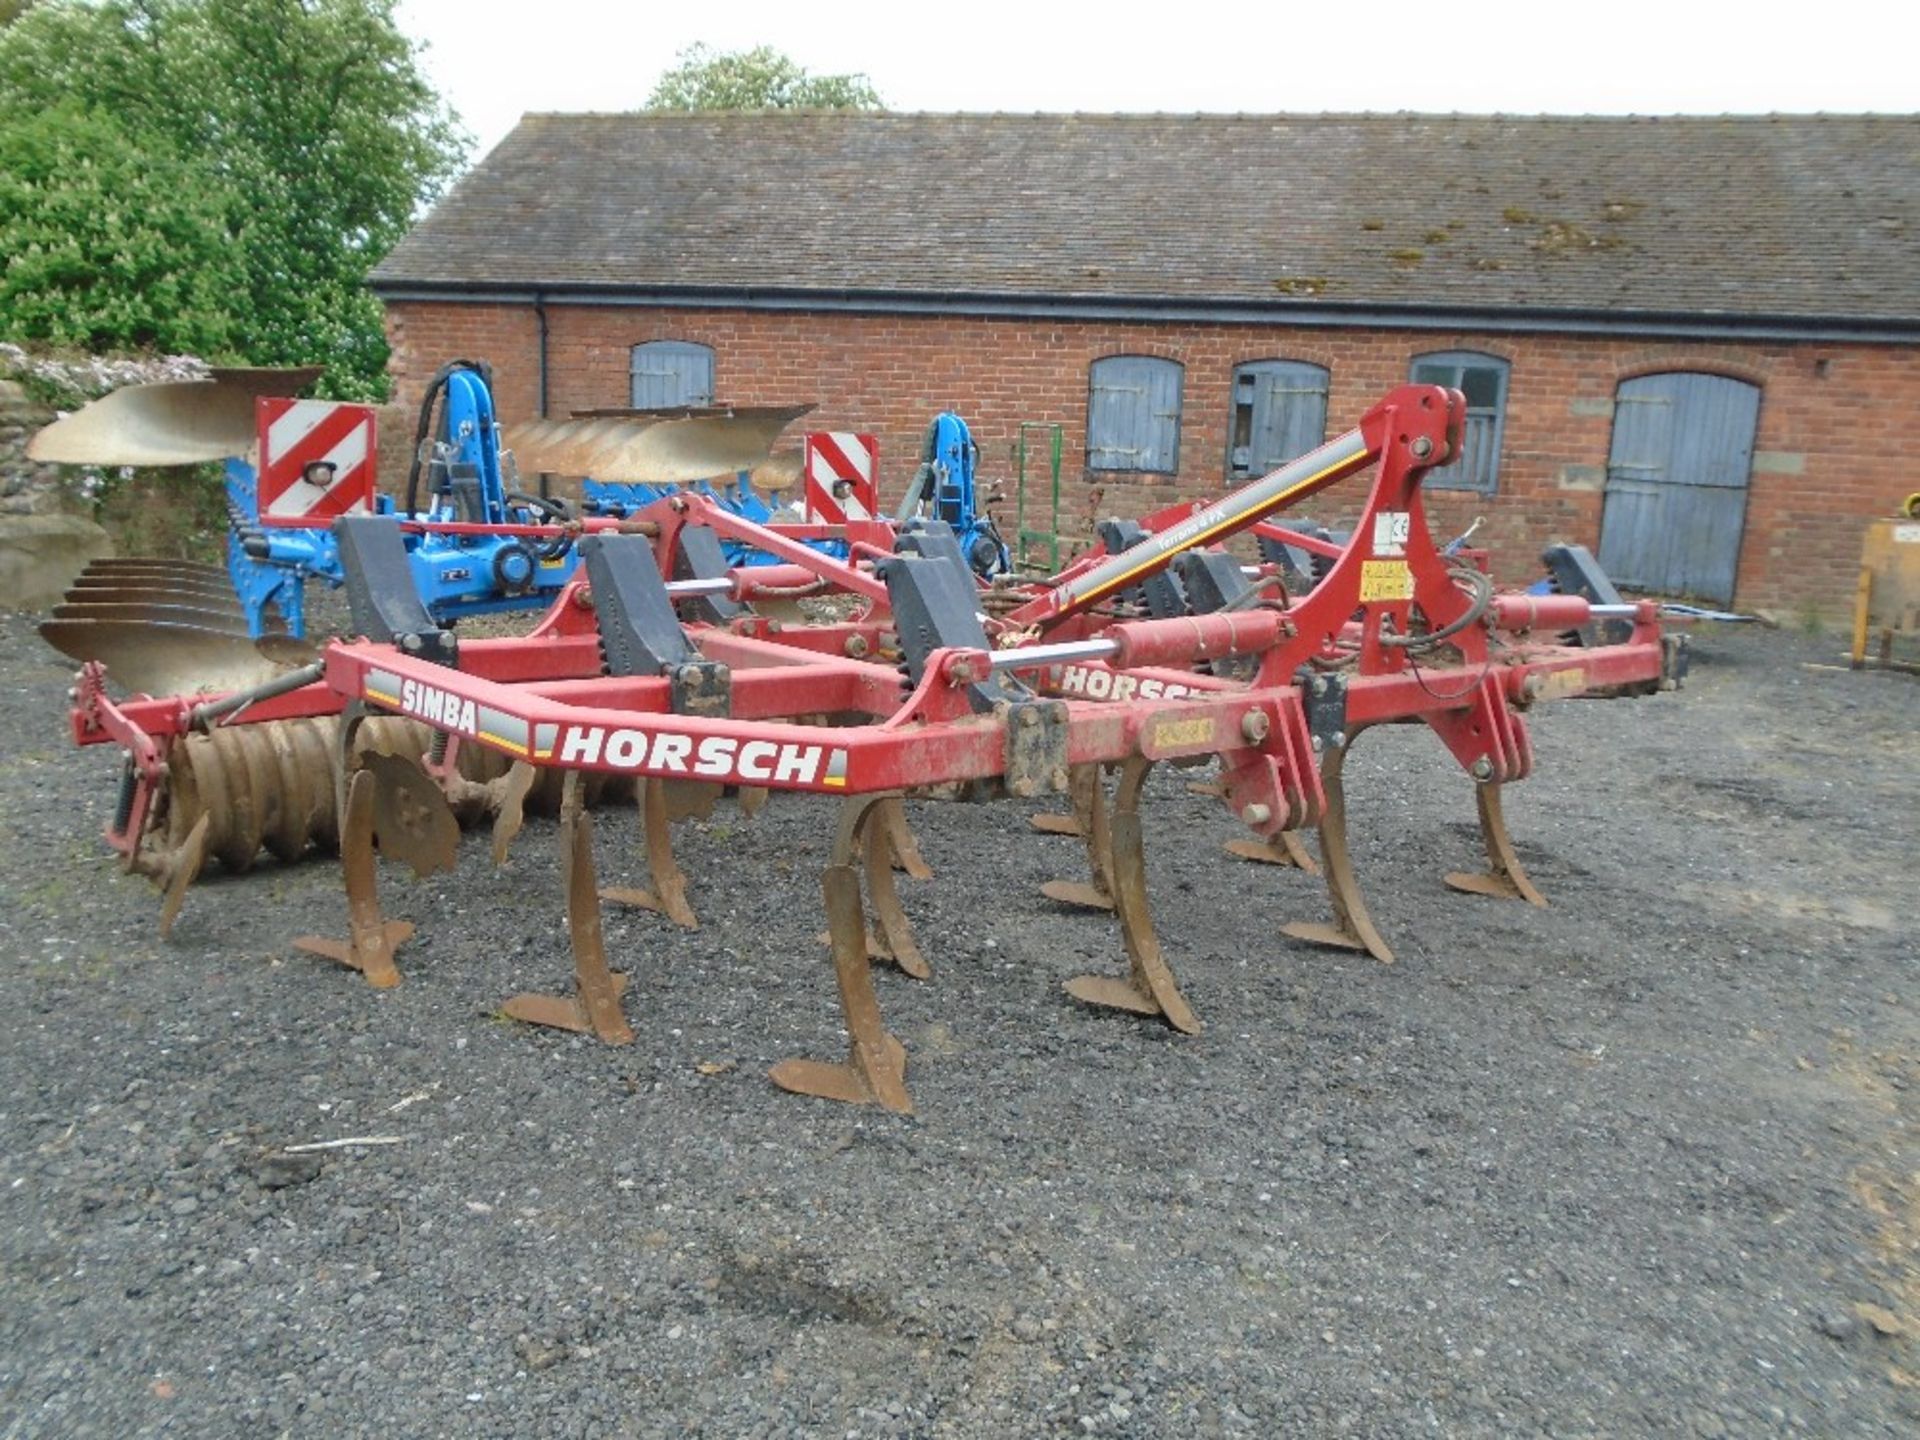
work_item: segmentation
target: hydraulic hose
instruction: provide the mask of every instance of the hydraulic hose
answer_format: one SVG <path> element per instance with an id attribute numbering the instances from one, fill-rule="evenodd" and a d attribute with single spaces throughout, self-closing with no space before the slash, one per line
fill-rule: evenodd
<path id="1" fill-rule="evenodd" d="M 448 362 L 437 370 L 426 386 L 418 416 L 407 480 L 404 513 L 408 518 L 418 513 L 418 490 L 422 464 L 422 451 L 432 427 L 435 402 L 445 390 L 452 375 L 462 370 L 478 373 L 490 396 L 492 392 L 491 366 L 484 362 L 457 359 Z"/>

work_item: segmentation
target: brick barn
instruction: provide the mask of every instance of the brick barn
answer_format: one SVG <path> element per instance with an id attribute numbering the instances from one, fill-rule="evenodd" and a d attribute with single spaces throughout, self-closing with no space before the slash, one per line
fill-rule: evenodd
<path id="1" fill-rule="evenodd" d="M 984 476 L 1009 482 L 1022 422 L 1061 427 L 1063 533 L 1084 538 L 1095 519 L 1225 490 L 1349 426 L 1372 400 L 1410 377 L 1459 385 L 1471 406 L 1466 456 L 1427 482 L 1435 532 L 1455 533 L 1478 515 L 1506 579 L 1528 575 L 1544 541 L 1587 542 L 1624 584 L 1744 606 L 1839 614 L 1850 602 L 1862 525 L 1920 486 L 1893 441 L 1920 406 L 1920 117 L 1558 118 L 1335 116 L 884 115 L 779 112 L 714 115 L 529 115 L 379 266 L 399 399 L 412 404 L 432 369 L 454 356 L 492 361 L 505 419 L 631 404 L 818 402 L 808 426 L 877 432 L 886 497 L 906 484 L 926 421 L 942 407 L 960 410 L 980 441 Z M 1046 490 L 1046 429 L 1027 431 L 1034 504 Z"/>

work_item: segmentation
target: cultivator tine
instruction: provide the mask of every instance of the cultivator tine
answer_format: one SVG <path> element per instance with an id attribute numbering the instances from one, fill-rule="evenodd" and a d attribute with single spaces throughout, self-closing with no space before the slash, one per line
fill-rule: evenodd
<path id="1" fill-rule="evenodd" d="M 923 856 L 907 819 L 903 801 L 897 800 L 884 808 L 878 822 L 884 826 L 886 841 L 889 851 L 891 868 L 902 871 L 915 880 L 929 880 L 933 878 L 933 872 Z"/>
<path id="2" fill-rule="evenodd" d="M 1153 762 L 1136 756 L 1123 763 L 1115 792 L 1112 814 L 1105 827 L 1110 838 L 1109 871 L 1113 907 L 1119 915 L 1130 968 L 1127 978 L 1095 975 L 1078 976 L 1065 985 L 1068 993 L 1086 1004 L 1164 1018 L 1171 1027 L 1192 1035 L 1202 1028 L 1180 991 L 1165 959 L 1153 926 L 1147 898 L 1143 834 L 1139 813 L 1140 793 Z"/>
<path id="3" fill-rule="evenodd" d="M 167 860 L 164 881 L 164 897 L 159 919 L 159 933 L 163 939 L 168 938 L 182 908 L 188 891 L 197 878 L 206 858 L 211 817 L 203 812 L 194 824 L 185 841 Z"/>
<path id="4" fill-rule="evenodd" d="M 771 1069 L 770 1079 L 787 1091 L 852 1103 L 877 1104 L 896 1113 L 912 1114 L 913 1107 L 904 1083 L 905 1049 L 884 1027 L 872 981 L 866 920 L 862 908 L 856 850 L 864 847 L 868 877 L 884 874 L 891 883 L 890 858 L 866 839 L 878 807 L 895 795 L 848 796 L 843 806 L 831 863 L 824 872 L 822 884 L 836 976 L 850 1047 L 848 1060 L 838 1063 L 789 1058 Z"/>
<path id="5" fill-rule="evenodd" d="M 1091 873 L 1091 882 L 1056 880 L 1043 883 L 1041 893 L 1056 902 L 1085 909 L 1113 910 L 1112 843 L 1100 764 L 1090 763 L 1070 767 L 1069 795 L 1073 808 L 1072 831 L 1059 830 L 1053 833 L 1075 833 L 1085 841 Z"/>
<path id="6" fill-rule="evenodd" d="M 608 886 L 598 891 L 601 899 L 619 904 L 648 909 L 662 914 L 687 930 L 697 930 L 700 924 L 686 895 L 686 879 L 672 852 L 667 781 L 643 776 L 638 783 L 638 809 L 652 890 Z"/>
<path id="7" fill-rule="evenodd" d="M 1444 878 L 1449 886 L 1459 891 L 1506 899 L 1522 899 L 1535 906 L 1545 908 L 1549 903 L 1530 880 L 1516 853 L 1504 817 L 1501 783 L 1496 780 L 1476 783 L 1476 798 L 1481 832 L 1488 859 L 1488 869 L 1483 872 L 1452 872 Z"/>
<path id="8" fill-rule="evenodd" d="M 738 787 L 735 798 L 742 815 L 750 819 L 758 815 L 768 802 L 771 792 L 767 787 L 743 786 Z"/>
<path id="9" fill-rule="evenodd" d="M 1284 934 L 1310 942 L 1345 949 L 1363 950 L 1383 963 L 1392 964 L 1395 957 L 1372 923 L 1353 870 L 1347 840 L 1343 771 L 1345 757 L 1352 742 L 1328 751 L 1320 770 L 1326 801 L 1319 828 L 1322 864 L 1334 917 L 1331 922 L 1294 922 L 1281 927 Z"/>
<path id="10" fill-rule="evenodd" d="M 379 904 L 374 836 L 375 792 L 379 783 L 369 770 L 355 770 L 346 783 L 346 797 L 340 835 L 341 853 L 349 910 L 350 938 L 345 942 L 318 936 L 304 936 L 294 940 L 294 947 L 360 971 L 376 988 L 391 988 L 401 982 L 393 957 L 397 947 L 415 932 L 411 921 L 385 919 Z"/>
<path id="11" fill-rule="evenodd" d="M 501 1006 L 501 1013 L 525 1023 L 594 1035 L 606 1045 L 629 1045 L 635 1037 L 622 1012 L 620 998 L 628 977 L 612 972 L 608 962 L 592 853 L 592 826 L 585 810 L 580 771 L 567 771 L 563 786 L 560 822 L 570 943 L 575 963 L 576 991 L 571 997 L 524 992 L 511 998 Z"/>
<path id="12" fill-rule="evenodd" d="M 1310 875 L 1319 875 L 1320 867 L 1307 850 L 1297 831 L 1281 831 L 1271 840 L 1236 839 L 1226 842 L 1223 848 L 1227 853 L 1252 862 L 1297 868 Z"/>
<path id="13" fill-rule="evenodd" d="M 512 842 L 523 828 L 525 817 L 525 802 L 540 775 L 533 765 L 516 760 L 501 784 L 500 798 L 492 833 L 492 859 L 496 867 L 504 865 Z"/>
<path id="14" fill-rule="evenodd" d="M 1076 815 L 1042 812 L 1029 816 L 1030 827 L 1037 833 L 1083 838 L 1085 833 Z"/>

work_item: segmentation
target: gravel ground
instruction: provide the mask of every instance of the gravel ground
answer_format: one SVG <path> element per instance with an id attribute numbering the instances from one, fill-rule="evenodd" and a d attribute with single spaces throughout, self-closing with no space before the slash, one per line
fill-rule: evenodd
<path id="1" fill-rule="evenodd" d="M 914 1120 L 783 1095 L 764 1076 L 778 1058 L 842 1052 L 817 896 L 832 807 L 795 798 L 681 827 L 678 843 L 706 928 L 686 936 L 646 913 L 608 916 L 639 1043 L 618 1050 L 492 1018 L 506 994 L 568 980 L 553 824 L 533 821 L 501 873 L 470 838 L 457 876 L 385 879 L 389 908 L 420 923 L 391 993 L 290 950 L 291 936 L 342 925 L 335 867 L 318 862 L 202 884 L 167 944 L 147 884 L 117 872 L 100 843 L 116 760 L 63 739 L 65 669 L 20 617 L 0 617 L 0 707 L 16 744 L 0 766 L 0 1015 L 0 1435 L 801 1436 L 1913 1435 L 1920 1424 L 1920 1194 L 1912 896 L 1920 775 L 1914 680 L 1817 668 L 1836 647 L 1783 633 L 1705 632 L 1687 691 L 1634 702 L 1552 706 L 1536 717 L 1540 773 L 1509 796 L 1508 815 L 1551 910 L 1452 894 L 1440 877 L 1476 857 L 1470 784 L 1423 731 L 1369 734 L 1349 767 L 1357 861 L 1396 966 L 1286 941 L 1278 924 L 1324 913 L 1318 881 L 1223 859 L 1230 818 L 1156 775 L 1148 857 L 1164 943 L 1207 1030 L 1195 1039 L 1076 1005 L 1059 987 L 1088 964 L 1122 966 L 1114 922 L 1051 907 L 1036 883 L 1081 871 L 1074 843 L 1029 832 L 1021 806 L 913 808 L 936 881 L 902 883 L 936 979 L 880 975 L 882 1007 L 909 1050 Z M 372 1133 L 401 1140 L 290 1161 L 278 1146 Z M 634 868 L 602 818 L 603 880 Z"/>

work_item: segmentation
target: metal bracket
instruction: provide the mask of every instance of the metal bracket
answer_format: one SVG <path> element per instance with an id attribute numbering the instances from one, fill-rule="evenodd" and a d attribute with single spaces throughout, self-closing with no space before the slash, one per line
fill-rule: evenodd
<path id="1" fill-rule="evenodd" d="M 1242 572 L 1238 561 L 1228 552 L 1216 550 L 1191 550 L 1178 555 L 1173 563 L 1185 592 L 1190 614 L 1215 613 L 1237 604 L 1253 587 Z"/>
<path id="2" fill-rule="evenodd" d="M 648 543 L 643 537 L 594 535 L 581 539 L 579 549 L 594 599 L 595 616 L 610 675 L 657 675 L 702 660 L 682 628 Z"/>
<path id="3" fill-rule="evenodd" d="M 353 630 L 371 640 L 398 645 L 407 654 L 451 667 L 457 665 L 457 642 L 453 632 L 440 629 L 418 594 L 399 521 L 389 515 L 341 516 L 334 525 Z"/>
<path id="4" fill-rule="evenodd" d="M 898 555 L 880 562 L 876 570 L 886 584 L 908 682 L 917 687 L 924 677 L 927 658 L 935 651 L 950 647 L 984 651 L 992 649 L 981 620 L 976 583 L 963 563 L 915 555 Z M 1009 677 L 996 673 L 964 685 L 970 708 L 979 715 L 992 711 L 996 706 L 1024 698 L 1027 692 Z"/>
<path id="5" fill-rule="evenodd" d="M 675 579 L 715 579 L 729 577 L 730 569 L 716 533 L 709 525 L 685 525 L 680 528 L 674 550 L 673 575 Z M 689 597 L 679 602 L 696 621 L 723 625 L 746 613 L 746 607 L 724 595 L 703 594 Z"/>
<path id="6" fill-rule="evenodd" d="M 1130 589 L 1128 593 L 1138 596 L 1152 618 L 1171 618 L 1189 613 L 1188 602 L 1180 581 L 1170 570 L 1163 568 Z M 1146 539 L 1148 534 L 1136 521 L 1113 518 L 1097 522 L 1097 533 L 1108 554 L 1117 556 Z"/>
<path id="7" fill-rule="evenodd" d="M 1299 687 L 1312 750 L 1317 757 L 1344 748 L 1349 738 L 1346 727 L 1347 703 L 1347 677 L 1339 674 L 1324 674 L 1302 666 L 1295 678 Z"/>
<path id="8" fill-rule="evenodd" d="M 1582 596 L 1595 604 L 1614 605 L 1623 604 L 1623 597 L 1588 549 L 1579 545 L 1555 544 L 1544 549 L 1541 557 L 1557 593 Z M 1590 648 L 1598 645 L 1626 643 L 1633 636 L 1634 622 L 1626 619 L 1605 619 L 1592 622 L 1576 631 L 1582 645 Z"/>
<path id="9" fill-rule="evenodd" d="M 1007 727 L 1007 744 L 1004 766 L 1005 785 L 1010 795 L 1025 798 L 1047 793 L 1061 793 L 1069 790 L 1069 740 L 1068 707 L 1065 701 L 1019 699 L 1005 703 L 1002 713 Z"/>
<path id="10" fill-rule="evenodd" d="M 942 560 L 958 567 L 972 577 L 958 539 L 950 525 L 943 521 L 931 519 L 914 519 L 909 521 L 896 537 L 894 547 L 896 554 Z"/>
<path id="11" fill-rule="evenodd" d="M 671 670 L 671 705 L 675 714 L 723 718 L 731 715 L 731 687 L 729 667 L 720 662 L 700 660 L 679 665 Z"/>

